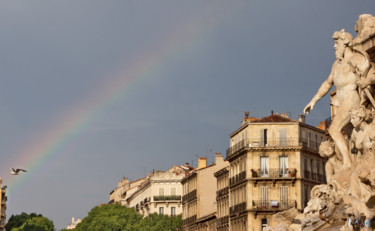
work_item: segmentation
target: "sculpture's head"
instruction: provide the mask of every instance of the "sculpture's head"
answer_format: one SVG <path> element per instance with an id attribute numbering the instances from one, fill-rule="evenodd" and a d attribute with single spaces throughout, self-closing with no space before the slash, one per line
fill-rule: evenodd
<path id="1" fill-rule="evenodd" d="M 359 127 L 362 122 L 363 121 L 368 119 L 367 116 L 367 111 L 365 107 L 364 106 L 361 106 L 353 108 L 350 111 L 351 117 L 350 121 L 355 128 Z"/>
<path id="2" fill-rule="evenodd" d="M 335 155 L 335 145 L 333 141 L 328 140 L 323 142 L 322 142 L 319 147 L 319 152 L 320 156 L 329 158 Z"/>
<path id="3" fill-rule="evenodd" d="M 340 60 L 344 57 L 345 48 L 349 46 L 352 46 L 353 40 L 353 38 L 351 34 L 342 29 L 343 30 L 334 32 L 333 37 L 334 41 L 335 39 L 335 44 L 334 46 L 335 50 L 336 58 Z"/>

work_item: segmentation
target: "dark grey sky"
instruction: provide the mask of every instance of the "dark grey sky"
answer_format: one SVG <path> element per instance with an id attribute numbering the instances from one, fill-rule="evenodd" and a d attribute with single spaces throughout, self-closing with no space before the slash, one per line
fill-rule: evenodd
<path id="1" fill-rule="evenodd" d="M 1 1 L 0 6 L 0 172 L 5 184 L 9 186 L 7 216 L 24 212 L 41 213 L 53 220 L 59 229 L 68 226 L 72 216 L 83 218 L 92 207 L 109 201 L 109 193 L 124 175 L 134 180 L 155 169 L 165 170 L 175 164 L 196 161 L 196 156 L 207 156 L 211 162 L 215 152 L 225 153 L 229 143 L 229 134 L 238 128 L 245 111 L 251 111 L 251 116 L 260 117 L 269 115 L 271 110 L 291 113 L 292 119 L 297 117 L 328 75 L 334 59 L 332 32 L 344 28 L 355 36 L 353 28 L 359 15 L 365 13 L 375 14 L 374 0 L 349 1 L 345 0 L 316 0 L 312 1 L 270 0 L 249 1 L 205 0 L 177 1 L 173 0 L 117 1 L 76 0 L 72 1 L 25 1 Z M 27 151 L 28 147 L 43 145 L 43 137 L 90 103 L 94 104 L 94 110 L 85 112 L 80 123 L 68 131 L 68 135 L 54 141 L 52 151 L 33 156 Z M 315 125 L 329 117 L 329 100 L 326 96 L 307 117 L 307 123 Z M 133 79 L 120 92 L 105 91 L 107 83 L 115 81 Z M 30 171 L 16 179 L 7 173 L 10 167 L 25 167 Z M 96 99 L 103 94 L 107 94 L 102 104 Z M 130 70 L 137 70 L 130 74 L 124 74 Z M 82 127 L 84 121 L 90 122 Z"/>

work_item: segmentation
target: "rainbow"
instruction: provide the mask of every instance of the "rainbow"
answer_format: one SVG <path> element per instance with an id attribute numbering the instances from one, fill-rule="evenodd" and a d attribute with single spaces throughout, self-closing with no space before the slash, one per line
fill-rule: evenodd
<path id="1" fill-rule="evenodd" d="M 203 41 L 202 36 L 212 32 L 220 23 L 224 19 L 235 13 L 236 9 L 240 9 L 240 4 L 236 4 L 232 2 L 226 5 L 221 5 L 214 1 L 213 3 L 199 9 L 199 12 L 194 12 L 195 17 L 187 20 L 175 30 L 166 36 L 162 43 L 155 47 L 154 51 L 148 51 L 147 54 L 141 54 L 128 65 L 123 65 L 131 68 L 121 69 L 109 77 L 109 82 L 105 83 L 100 91 L 89 95 L 87 99 L 82 101 L 76 105 L 75 109 L 71 110 L 61 117 L 57 126 L 49 128 L 43 134 L 43 135 L 21 149 L 20 154 L 14 155 L 17 157 L 10 164 L 24 168 L 30 172 L 34 172 L 41 168 L 57 153 L 86 128 L 108 108 L 111 104 L 124 97 L 127 92 L 137 87 L 141 87 L 141 83 L 149 78 L 162 67 L 165 67 L 172 58 L 198 45 Z M 10 196 L 34 174 L 24 174 L 24 175 L 10 178 L 9 182 L 4 182 L 8 187 L 8 196 Z M 202 23 L 202 17 L 210 15 L 209 22 Z"/>

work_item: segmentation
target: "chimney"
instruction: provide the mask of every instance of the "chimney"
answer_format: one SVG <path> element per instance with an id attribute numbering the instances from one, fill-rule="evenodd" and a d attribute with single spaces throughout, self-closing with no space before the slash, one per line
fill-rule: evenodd
<path id="1" fill-rule="evenodd" d="M 299 122 L 304 123 L 306 123 L 306 116 L 302 114 L 299 114 L 298 116 Z"/>
<path id="2" fill-rule="evenodd" d="M 215 153 L 215 162 L 216 164 L 221 163 L 225 162 L 224 161 L 224 158 L 221 153 Z"/>
<path id="3" fill-rule="evenodd" d="M 198 160 L 198 169 L 205 168 L 207 165 L 207 161 L 206 157 L 200 157 Z"/>

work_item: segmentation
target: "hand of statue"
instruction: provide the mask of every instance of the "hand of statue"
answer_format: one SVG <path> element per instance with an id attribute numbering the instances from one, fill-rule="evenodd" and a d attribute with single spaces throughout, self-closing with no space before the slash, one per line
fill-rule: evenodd
<path id="1" fill-rule="evenodd" d="M 304 113 L 307 114 L 309 114 L 310 111 L 313 110 L 315 103 L 316 102 L 311 101 L 304 109 Z"/>
<path id="2" fill-rule="evenodd" d="M 362 89 L 366 88 L 367 86 L 371 84 L 371 81 L 369 79 L 365 78 L 362 78 L 358 80 L 356 84 Z"/>

